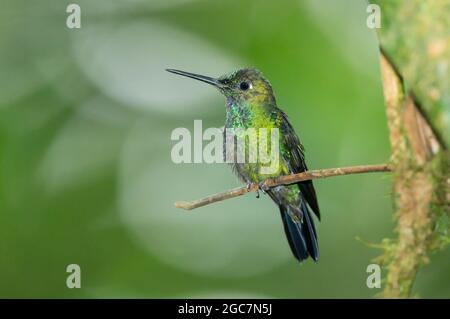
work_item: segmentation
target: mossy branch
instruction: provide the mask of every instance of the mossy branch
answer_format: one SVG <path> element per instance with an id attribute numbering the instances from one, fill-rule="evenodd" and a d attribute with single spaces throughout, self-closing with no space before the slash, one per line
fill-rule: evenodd
<path id="1" fill-rule="evenodd" d="M 430 249 L 433 237 L 433 231 L 437 218 L 431 208 L 434 203 L 438 206 L 445 205 L 444 200 L 435 196 L 446 183 L 446 175 L 435 174 L 436 170 L 432 169 L 435 161 L 439 159 L 438 154 L 445 148 L 434 133 L 431 126 L 421 112 L 412 94 L 405 92 L 402 78 L 386 55 L 382 53 L 380 59 L 387 116 L 392 153 L 391 158 L 394 180 L 394 203 L 398 237 L 396 241 L 390 243 L 384 255 L 379 258 L 384 264 L 388 271 L 382 296 L 390 298 L 407 298 L 412 296 L 412 288 L 418 271 L 421 265 L 427 261 L 427 254 Z"/>

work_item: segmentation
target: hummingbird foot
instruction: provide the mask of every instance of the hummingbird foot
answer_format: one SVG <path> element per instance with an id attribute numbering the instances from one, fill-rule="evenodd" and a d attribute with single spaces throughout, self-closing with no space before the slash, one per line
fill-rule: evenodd
<path id="1" fill-rule="evenodd" d="M 250 190 L 253 185 L 254 184 L 250 182 L 248 183 L 247 183 L 246 187 L 247 191 L 251 191 Z M 259 199 L 260 197 L 259 189 L 256 189 L 256 198 Z"/>
<path id="2" fill-rule="evenodd" d="M 259 185 L 259 188 L 265 195 L 267 192 L 270 188 L 271 187 L 266 186 L 265 182 L 261 182 L 257 185 Z"/>

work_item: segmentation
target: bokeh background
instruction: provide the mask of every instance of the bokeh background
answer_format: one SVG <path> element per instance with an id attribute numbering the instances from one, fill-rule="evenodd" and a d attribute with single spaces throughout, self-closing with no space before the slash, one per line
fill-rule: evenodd
<path id="1" fill-rule="evenodd" d="M 379 290 L 366 287 L 366 268 L 380 252 L 367 245 L 393 236 L 390 181 L 388 174 L 371 174 L 331 178 L 315 182 L 323 216 L 318 228 L 321 258 L 317 264 L 309 261 L 299 265 L 291 255 L 283 231 L 278 210 L 268 198 L 257 199 L 250 195 L 209 206 L 188 213 L 174 208 L 174 201 L 192 199 L 240 185 L 225 164 L 173 164 L 170 158 L 172 129 L 179 127 L 193 128 L 194 119 L 202 119 L 204 127 L 222 127 L 225 115 L 223 98 L 213 88 L 164 72 L 168 67 L 217 76 L 243 66 L 256 66 L 271 80 L 280 106 L 286 111 L 306 148 L 310 169 L 386 162 L 390 156 L 378 62 L 376 32 L 366 27 L 366 1 L 313 0 L 289 1 L 230 0 L 226 1 L 186 0 L 73 1 L 81 6 L 82 29 L 66 28 L 68 1 L 33 1 L 1 0 L 0 23 L 0 297 L 135 297 L 139 298 L 192 297 L 356 298 L 373 297 Z M 431 263 L 420 271 L 416 287 L 423 297 L 450 297 L 448 250 L 431 256 Z M 73 263 L 81 265 L 82 289 L 66 288 L 66 266 Z"/>

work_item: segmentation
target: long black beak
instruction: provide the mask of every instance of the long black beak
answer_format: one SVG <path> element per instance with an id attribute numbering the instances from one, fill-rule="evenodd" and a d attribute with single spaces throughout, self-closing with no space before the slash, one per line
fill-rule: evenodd
<path id="1" fill-rule="evenodd" d="M 166 71 L 183 76 L 191 78 L 197 80 L 207 83 L 216 87 L 221 87 L 222 85 L 217 79 L 210 77 L 196 74 L 178 70 L 172 69 L 166 69 Z"/>

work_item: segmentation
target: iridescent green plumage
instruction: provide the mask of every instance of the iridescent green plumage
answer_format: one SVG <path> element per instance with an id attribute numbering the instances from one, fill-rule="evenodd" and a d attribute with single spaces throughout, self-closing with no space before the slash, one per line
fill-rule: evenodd
<path id="1" fill-rule="evenodd" d="M 279 160 L 276 171 L 269 174 L 263 172 L 262 168 L 264 164 L 260 161 L 243 163 L 237 162 L 232 163 L 232 168 L 241 180 L 247 183 L 261 182 L 268 178 L 302 172 L 307 169 L 304 158 L 304 149 L 284 112 L 278 107 L 269 81 L 255 68 L 242 69 L 217 79 L 176 70 L 167 70 L 171 72 L 193 78 L 214 85 L 226 96 L 226 113 L 225 130 L 231 129 L 239 139 L 239 134 L 248 129 L 265 129 L 269 130 L 275 128 L 279 129 Z M 312 217 L 309 212 L 308 205 L 320 219 L 320 213 L 312 181 L 306 181 L 291 185 L 274 187 L 265 191 L 279 207 L 285 230 L 291 249 L 295 257 L 300 261 L 310 256 L 317 261 L 319 256 L 316 232 Z M 245 143 L 245 152 L 249 153 L 253 149 Z M 224 150 L 231 151 L 236 149 L 225 144 Z M 231 143 L 226 138 L 223 143 Z"/>

